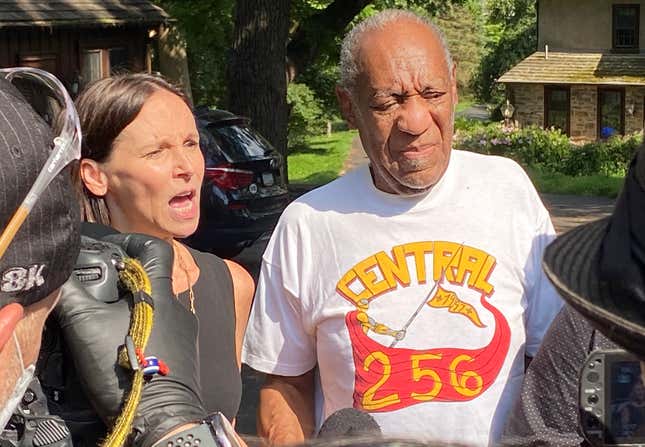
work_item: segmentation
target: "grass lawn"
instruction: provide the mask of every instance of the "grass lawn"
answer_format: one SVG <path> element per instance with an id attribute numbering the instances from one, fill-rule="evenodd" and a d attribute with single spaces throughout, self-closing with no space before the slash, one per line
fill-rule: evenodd
<path id="1" fill-rule="evenodd" d="M 460 94 L 458 103 L 456 107 L 455 112 L 458 113 L 470 107 L 474 104 L 475 104 L 475 100 L 473 96 L 467 95 L 465 95 L 461 96 Z"/>
<path id="2" fill-rule="evenodd" d="M 603 196 L 613 198 L 617 197 L 621 189 L 624 182 L 624 177 L 620 176 L 606 176 L 602 175 L 582 176 L 573 177 L 558 173 L 546 173 L 533 169 L 527 169 L 528 173 L 538 191 L 544 193 L 578 195 L 597 196 Z"/>
<path id="3" fill-rule="evenodd" d="M 333 133 L 329 136 L 317 136 L 309 138 L 304 146 L 294 149 L 288 158 L 288 175 L 290 184 L 299 184 L 315 186 L 327 183 L 337 178 L 347 157 L 353 138 L 357 135 L 357 131 L 342 131 Z"/>

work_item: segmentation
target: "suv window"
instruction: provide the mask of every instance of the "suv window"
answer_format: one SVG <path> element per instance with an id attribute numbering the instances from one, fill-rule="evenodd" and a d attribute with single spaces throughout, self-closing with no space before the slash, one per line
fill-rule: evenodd
<path id="1" fill-rule="evenodd" d="M 229 125 L 225 126 L 209 125 L 207 128 L 223 151 L 231 161 L 243 161 L 252 158 L 263 157 L 274 151 L 273 148 L 268 141 L 264 139 L 261 135 L 249 127 L 237 125 Z"/>
<path id="2" fill-rule="evenodd" d="M 203 126 L 198 126 L 200 141 L 200 147 L 204 155 L 206 166 L 211 166 L 219 163 L 223 161 L 229 161 L 227 156 L 223 152 L 212 132 L 208 131 Z"/>

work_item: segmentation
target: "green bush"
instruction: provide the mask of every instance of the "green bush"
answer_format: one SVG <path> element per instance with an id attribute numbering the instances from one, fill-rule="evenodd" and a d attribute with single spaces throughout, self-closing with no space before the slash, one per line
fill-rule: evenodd
<path id="1" fill-rule="evenodd" d="M 326 118 L 320 102 L 313 92 L 306 84 L 289 83 L 287 93 L 287 101 L 290 107 L 290 114 L 288 128 L 288 145 L 291 150 L 296 146 L 302 145 L 306 138 L 315 135 L 319 135 L 323 133 L 326 127 Z"/>
<path id="2" fill-rule="evenodd" d="M 573 146 L 570 151 L 569 156 L 565 159 L 559 172 L 569 175 L 589 175 L 600 174 L 608 176 L 613 175 L 624 175 L 628 165 L 637 149 L 643 141 L 643 137 L 642 133 L 636 133 L 625 136 L 616 136 L 604 141 L 591 142 L 579 147 Z"/>
<path id="3" fill-rule="evenodd" d="M 603 172 L 603 162 L 607 157 L 606 144 L 601 142 L 592 142 L 579 147 L 572 147 L 569 153 L 563 162 L 559 170 L 551 172 L 557 172 L 571 176 L 585 176 Z"/>
<path id="4" fill-rule="evenodd" d="M 571 176 L 614 175 L 623 175 L 630 160 L 643 140 L 642 132 L 622 137 L 613 137 L 606 141 L 591 142 L 581 146 L 572 145 L 567 137 L 558 130 L 546 129 L 535 126 L 531 126 L 510 131 L 503 129 L 499 123 L 484 124 L 458 118 L 455 123 L 455 148 L 487 154 L 500 155 L 514 159 L 526 168 L 534 168 L 546 173 L 558 173 Z"/>
<path id="5" fill-rule="evenodd" d="M 620 174 L 625 174 L 629 164 L 636 152 L 643 142 L 643 132 L 638 132 L 623 137 L 621 136 L 610 138 L 607 143 L 608 149 L 608 161 L 607 166 L 609 174 L 619 173 Z"/>
<path id="6" fill-rule="evenodd" d="M 531 126 L 512 133 L 514 135 L 513 140 L 516 160 L 521 164 L 525 166 L 537 166 L 549 172 L 558 172 L 562 162 L 568 155 L 571 145 L 567 136 L 563 134 L 558 130 L 545 130 L 535 126 Z"/>
<path id="7" fill-rule="evenodd" d="M 475 124 L 470 128 L 463 128 L 464 123 L 460 123 L 461 128 L 457 133 L 455 147 L 481 153 L 509 157 L 526 167 L 531 166 L 537 166 L 547 171 L 557 172 L 562 161 L 568 154 L 570 144 L 568 138 L 557 130 L 546 130 L 532 126 L 519 130 L 509 131 L 502 128 L 500 124 L 496 123 L 485 125 Z"/>

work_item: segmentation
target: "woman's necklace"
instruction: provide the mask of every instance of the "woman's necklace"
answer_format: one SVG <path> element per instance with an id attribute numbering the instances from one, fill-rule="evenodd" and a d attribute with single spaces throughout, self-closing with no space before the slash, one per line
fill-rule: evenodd
<path id="1" fill-rule="evenodd" d="M 189 273 L 188 270 L 183 261 L 183 258 L 181 254 L 177 243 L 175 242 L 176 246 L 175 249 L 177 256 L 178 263 L 180 267 L 184 272 L 188 286 L 189 294 L 189 301 L 190 311 L 195 314 L 194 298 L 194 294 Z M 177 293 L 175 298 L 179 299 L 179 293 Z"/>

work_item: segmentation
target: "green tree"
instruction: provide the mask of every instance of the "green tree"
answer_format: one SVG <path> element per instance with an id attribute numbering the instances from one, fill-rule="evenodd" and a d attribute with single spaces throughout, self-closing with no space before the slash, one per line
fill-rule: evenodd
<path id="1" fill-rule="evenodd" d="M 292 18 L 293 24 L 289 42 L 287 46 L 291 77 L 294 78 L 321 57 L 328 57 L 333 60 L 338 60 L 339 46 L 340 39 L 348 27 L 353 21 L 361 19 L 387 8 L 411 9 L 432 16 L 448 11 L 453 4 L 464 4 L 467 0 L 336 0 L 332 1 L 318 0 L 292 0 Z"/>
<path id="2" fill-rule="evenodd" d="M 457 67 L 457 82 L 460 95 L 470 94 L 472 79 L 475 75 L 483 55 L 483 43 L 485 36 L 482 0 L 469 0 L 462 4 L 453 4 L 439 13 L 435 22 L 444 32 L 450 50 Z"/>
<path id="3" fill-rule="evenodd" d="M 304 143 L 306 138 L 314 135 L 318 135 L 324 132 L 326 118 L 321 102 L 307 84 L 292 82 L 288 84 L 287 97 L 287 102 L 289 106 L 288 141 L 289 150 Z"/>
<path id="4" fill-rule="evenodd" d="M 288 114 L 287 93 L 287 80 L 285 67 L 286 55 L 286 46 L 289 30 L 289 22 L 290 0 L 237 0 L 235 7 L 234 36 L 228 66 L 228 107 L 232 112 L 251 118 L 254 125 L 284 156 L 285 164 L 284 174 L 288 173 L 286 163 Z"/>
<path id="5" fill-rule="evenodd" d="M 488 9 L 487 13 L 485 53 L 473 79 L 473 89 L 478 99 L 487 102 L 501 102 L 504 94 L 502 87 L 495 82 L 501 75 L 521 60 L 536 50 L 537 42 L 536 0 L 492 0 L 487 3 Z"/>
<path id="6" fill-rule="evenodd" d="M 422 14 L 438 16 L 435 21 L 447 36 L 448 44 L 458 65 L 458 75 L 460 87 L 468 87 L 470 78 L 480 58 L 481 36 L 483 32 L 483 20 L 481 20 L 481 0 L 464 0 L 435 2 L 400 0 L 388 0 L 384 1 L 374 1 L 365 7 L 352 19 L 351 24 L 387 8 L 401 8 L 414 10 Z M 323 111 L 323 119 L 332 120 L 339 116 L 335 94 L 335 86 L 339 80 L 338 62 L 341 39 L 349 24 L 342 31 L 324 39 L 320 38 L 320 33 L 312 32 L 322 43 L 317 46 L 319 52 L 312 62 L 302 63 L 303 67 L 300 71 L 294 70 L 291 74 L 295 81 L 307 85 L 315 95 L 313 99 Z M 328 2 L 299 1 L 292 11 L 293 22 L 298 26 L 306 27 L 311 15 L 322 14 Z M 315 116 L 314 109 L 307 116 Z M 325 129 L 319 125 L 317 129 Z M 299 101 L 297 96 L 294 101 Z"/>
<path id="7" fill-rule="evenodd" d="M 227 63 L 227 53 L 231 43 L 233 29 L 232 16 L 235 0 L 153 0 L 160 6 L 166 10 L 176 21 L 176 25 L 187 41 L 187 52 L 193 98 L 195 104 L 202 104 L 225 107 L 226 91 L 226 81 L 225 70 Z"/>
<path id="8" fill-rule="evenodd" d="M 314 97 L 300 89 L 300 95 L 291 95 L 306 98 L 310 105 L 317 101 L 327 116 L 335 104 L 333 88 L 338 76 L 336 68 L 341 37 L 353 21 L 386 8 L 403 8 L 414 9 L 434 15 L 448 10 L 451 4 L 464 4 L 466 0 L 177 0 L 154 0 L 175 18 L 188 43 L 188 60 L 195 104 L 217 105 L 251 118 L 255 126 L 280 150 L 286 153 L 289 109 L 295 107 L 294 102 L 287 104 L 287 82 L 294 81 L 307 84 Z"/>

